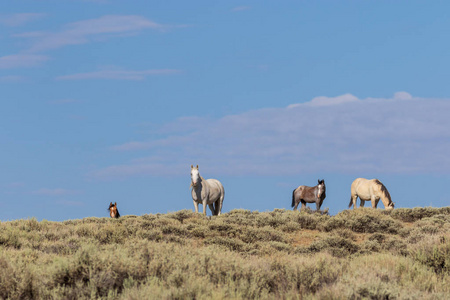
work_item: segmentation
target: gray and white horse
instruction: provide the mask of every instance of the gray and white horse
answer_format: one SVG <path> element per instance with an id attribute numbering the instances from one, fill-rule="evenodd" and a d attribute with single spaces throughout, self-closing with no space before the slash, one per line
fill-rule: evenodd
<path id="1" fill-rule="evenodd" d="M 195 208 L 195 212 L 198 213 L 198 204 L 203 204 L 203 214 L 206 215 L 206 205 L 208 205 L 213 215 L 220 215 L 223 203 L 224 197 L 224 187 L 218 180 L 214 179 L 208 179 L 206 180 L 200 175 L 198 165 L 195 167 L 191 164 L 191 185 L 192 189 L 191 191 L 193 202 Z"/>
<path id="2" fill-rule="evenodd" d="M 298 205 L 301 201 L 302 204 L 301 209 L 306 208 L 306 203 L 316 203 L 316 210 L 319 211 L 322 204 L 326 196 L 326 189 L 324 179 L 318 181 L 318 185 L 311 187 L 302 185 L 297 188 L 293 191 L 292 199 L 292 203 L 291 207 L 294 207 L 294 210 L 297 210 Z"/>

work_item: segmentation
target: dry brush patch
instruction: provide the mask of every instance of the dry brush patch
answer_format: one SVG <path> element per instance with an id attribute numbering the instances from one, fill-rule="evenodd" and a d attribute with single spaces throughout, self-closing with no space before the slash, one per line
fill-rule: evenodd
<path id="1" fill-rule="evenodd" d="M 327 213 L 299 212 L 277 209 L 270 212 L 254 212 L 246 210 L 234 210 L 217 217 L 208 217 L 186 210 L 165 214 L 134 216 L 124 216 L 118 219 L 102 218 L 89 218 L 59 222 L 39 221 L 35 219 L 0 222 L 0 299 L 31 299 L 35 298 L 64 299 L 138 299 L 151 297 L 167 299 L 247 299 L 285 298 L 400 299 L 404 298 L 445 299 L 450 292 L 450 208 L 431 208 L 397 209 L 390 212 L 365 208 L 344 211 L 332 217 Z"/>

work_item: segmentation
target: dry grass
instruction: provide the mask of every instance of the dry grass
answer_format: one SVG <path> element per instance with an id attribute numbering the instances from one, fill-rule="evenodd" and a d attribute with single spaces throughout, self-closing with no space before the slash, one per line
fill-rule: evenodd
<path id="1" fill-rule="evenodd" d="M 234 210 L 219 217 L 207 218 L 188 210 L 165 214 L 134 216 L 125 216 L 119 219 L 91 218 L 61 222 L 37 221 L 33 219 L 0 223 L 0 299 L 149 299 L 303 299 L 446 299 L 450 293 L 450 208 L 426 208 L 400 209 L 389 212 L 366 208 L 344 211 L 334 216 L 313 213 L 308 210 L 302 213 L 277 209 L 271 212 L 253 212 L 246 210 Z"/>

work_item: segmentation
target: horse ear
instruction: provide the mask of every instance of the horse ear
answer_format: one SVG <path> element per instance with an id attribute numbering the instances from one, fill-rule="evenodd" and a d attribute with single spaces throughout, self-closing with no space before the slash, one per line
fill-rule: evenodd
<path id="1" fill-rule="evenodd" d="M 198 169 L 199 168 L 197 163 L 196 169 Z"/>
<path id="2" fill-rule="evenodd" d="M 115 202 L 114 206 L 117 206 L 117 203 Z"/>
<path id="3" fill-rule="evenodd" d="M 193 169 L 193 165 L 191 165 L 191 169 Z"/>
<path id="4" fill-rule="evenodd" d="M 112 202 L 110 202 L 110 205 L 112 205 Z"/>

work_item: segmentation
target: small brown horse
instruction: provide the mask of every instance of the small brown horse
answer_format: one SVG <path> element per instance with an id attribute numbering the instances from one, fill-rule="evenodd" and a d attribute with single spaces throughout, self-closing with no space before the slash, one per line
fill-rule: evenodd
<path id="1" fill-rule="evenodd" d="M 302 204 L 301 209 L 306 208 L 306 203 L 316 203 L 316 210 L 319 211 L 322 204 L 326 196 L 326 189 L 324 179 L 318 181 L 318 185 L 313 187 L 305 186 L 300 186 L 293 191 L 292 199 L 292 203 L 291 207 L 294 207 L 294 210 L 297 210 L 298 205 L 301 201 Z"/>
<path id="2" fill-rule="evenodd" d="M 112 203 L 111 201 L 108 209 L 110 213 L 110 217 L 113 218 L 119 218 L 120 216 L 120 214 L 117 208 L 117 203 L 112 204 Z"/>

